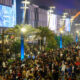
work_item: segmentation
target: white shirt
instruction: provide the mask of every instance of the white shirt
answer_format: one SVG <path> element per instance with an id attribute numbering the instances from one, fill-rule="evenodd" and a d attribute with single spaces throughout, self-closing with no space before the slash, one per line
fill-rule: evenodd
<path id="1" fill-rule="evenodd" d="M 5 62 L 2 63 L 4 69 L 6 66 Z"/>
<path id="2" fill-rule="evenodd" d="M 66 65 L 64 64 L 63 63 L 62 68 L 61 70 L 65 72 L 66 68 Z"/>

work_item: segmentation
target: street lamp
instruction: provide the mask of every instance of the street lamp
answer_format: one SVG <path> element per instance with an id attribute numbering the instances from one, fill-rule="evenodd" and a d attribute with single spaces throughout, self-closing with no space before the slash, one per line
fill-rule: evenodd
<path id="1" fill-rule="evenodd" d="M 77 29 L 76 33 L 79 34 L 79 31 Z"/>
<path id="2" fill-rule="evenodd" d="M 78 38 L 79 32 L 80 31 L 76 30 L 76 44 L 78 42 Z M 76 23 L 75 26 L 78 26 L 76 27 L 80 26 L 80 24 Z"/>
<path id="3" fill-rule="evenodd" d="M 62 48 L 62 38 L 63 30 L 61 28 L 60 33 L 60 48 Z"/>
<path id="4" fill-rule="evenodd" d="M 23 32 L 25 32 L 24 26 L 21 30 L 22 31 L 21 34 L 21 60 L 24 60 L 24 39 Z M 23 1 L 22 0 L 22 4 L 24 4 L 24 6 L 20 8 L 24 10 L 24 15 L 23 20 L 24 18 L 23 24 L 25 24 L 26 12 L 27 8 L 28 10 L 28 5 L 31 3 L 27 0 Z"/>
<path id="5" fill-rule="evenodd" d="M 77 29 L 76 34 L 76 44 L 78 41 L 78 37 L 79 31 Z"/>
<path id="6" fill-rule="evenodd" d="M 21 30 L 21 32 L 25 33 L 26 31 L 27 30 L 23 27 Z"/>

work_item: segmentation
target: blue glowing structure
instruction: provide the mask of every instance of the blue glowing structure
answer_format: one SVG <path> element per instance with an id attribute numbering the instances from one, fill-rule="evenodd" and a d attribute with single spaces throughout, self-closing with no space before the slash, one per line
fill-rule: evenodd
<path id="1" fill-rule="evenodd" d="M 76 44 L 78 41 L 78 37 L 76 33 Z"/>
<path id="2" fill-rule="evenodd" d="M 13 5 L 11 7 L 3 5 L 0 5 L 0 27 L 14 27 L 16 24 L 16 0 L 13 0 Z"/>
<path id="3" fill-rule="evenodd" d="M 24 37 L 22 33 L 21 38 L 21 59 L 23 62 L 24 58 Z"/>
<path id="4" fill-rule="evenodd" d="M 62 35 L 60 33 L 60 48 L 62 48 Z"/>

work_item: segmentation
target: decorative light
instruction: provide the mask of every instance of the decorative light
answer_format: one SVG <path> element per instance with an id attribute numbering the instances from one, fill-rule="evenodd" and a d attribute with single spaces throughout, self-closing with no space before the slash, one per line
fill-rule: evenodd
<path id="1" fill-rule="evenodd" d="M 66 16 L 69 14 L 67 13 L 62 14 Z"/>
<path id="2" fill-rule="evenodd" d="M 55 6 L 50 6 L 50 9 L 55 9 Z"/>
<path id="3" fill-rule="evenodd" d="M 62 35 L 64 32 L 61 27 L 60 32 Z"/>
<path id="4" fill-rule="evenodd" d="M 79 34 L 79 31 L 77 29 L 76 33 Z"/>
<path id="5" fill-rule="evenodd" d="M 80 24 L 75 24 L 75 26 L 80 26 Z"/>
<path id="6" fill-rule="evenodd" d="M 23 1 L 20 3 L 25 4 L 29 5 L 31 3 L 27 0 Z"/>
<path id="7" fill-rule="evenodd" d="M 65 15 L 61 17 L 63 17 L 64 20 L 66 17 Z"/>
<path id="8" fill-rule="evenodd" d="M 24 27 L 21 29 L 21 33 L 22 31 L 23 33 L 27 31 L 26 30 Z"/>

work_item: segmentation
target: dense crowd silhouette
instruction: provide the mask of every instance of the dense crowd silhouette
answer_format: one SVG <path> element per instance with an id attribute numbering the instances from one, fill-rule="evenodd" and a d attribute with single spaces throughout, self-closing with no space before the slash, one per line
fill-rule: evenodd
<path id="1" fill-rule="evenodd" d="M 36 48 L 37 49 L 31 49 L 26 51 L 26 54 L 29 54 L 29 57 L 27 58 L 23 61 L 22 61 L 19 59 L 17 59 L 13 62 L 9 64 L 7 61 L 3 61 L 2 66 L 3 64 L 2 69 L 2 73 L 4 74 L 0 75 L 5 79 L 2 80 L 80 80 L 80 48 L 77 44 L 77 46 L 70 46 L 66 48 L 53 50 L 47 51 L 43 50 L 45 51 L 41 51 Z M 32 56 L 33 53 L 35 56 L 34 58 L 30 57 Z"/>

